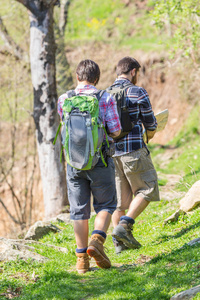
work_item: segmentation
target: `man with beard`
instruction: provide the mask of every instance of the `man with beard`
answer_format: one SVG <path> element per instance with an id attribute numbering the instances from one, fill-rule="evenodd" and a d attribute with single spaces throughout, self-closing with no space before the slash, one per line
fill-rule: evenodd
<path id="1" fill-rule="evenodd" d="M 117 254 L 128 248 L 136 249 L 142 245 L 132 236 L 132 229 L 136 218 L 141 214 L 151 201 L 159 201 L 159 192 L 158 188 L 157 175 L 151 159 L 150 153 L 143 139 L 143 131 L 145 127 L 147 141 L 154 137 L 157 126 L 157 122 L 152 109 L 148 94 L 145 89 L 136 85 L 139 73 L 140 65 L 136 59 L 129 57 L 125 57 L 118 62 L 117 69 L 117 78 L 111 87 L 122 86 L 122 88 L 128 86 L 125 91 L 126 97 L 126 102 L 131 120 L 134 126 L 130 133 L 123 138 L 115 140 L 115 152 L 114 159 L 116 171 L 117 204 L 117 208 L 112 217 L 114 229 L 112 234 L 115 247 Z"/>

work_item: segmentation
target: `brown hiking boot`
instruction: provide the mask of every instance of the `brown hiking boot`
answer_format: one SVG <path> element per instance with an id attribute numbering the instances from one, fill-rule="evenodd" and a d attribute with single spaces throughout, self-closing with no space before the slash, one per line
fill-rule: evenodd
<path id="1" fill-rule="evenodd" d="M 132 249 L 136 249 L 141 247 L 141 244 L 133 237 L 132 232 L 133 225 L 132 224 L 125 221 L 120 221 L 118 225 L 115 227 L 113 231 L 112 236 L 119 241 L 123 242 L 127 247 Z"/>
<path id="2" fill-rule="evenodd" d="M 89 255 L 95 259 L 97 265 L 101 268 L 109 268 L 111 267 L 111 263 L 104 251 L 103 242 L 104 244 L 105 240 L 101 235 L 97 234 L 93 234 L 91 237 L 91 240 L 88 247 L 87 252 Z"/>
<path id="3" fill-rule="evenodd" d="M 77 270 L 79 274 L 86 273 L 89 269 L 89 257 L 87 253 L 76 253 L 77 259 L 76 270 Z"/>

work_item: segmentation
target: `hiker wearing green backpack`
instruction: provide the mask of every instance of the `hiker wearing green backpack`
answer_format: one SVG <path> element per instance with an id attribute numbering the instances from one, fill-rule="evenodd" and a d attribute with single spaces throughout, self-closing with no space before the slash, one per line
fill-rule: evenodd
<path id="1" fill-rule="evenodd" d="M 76 268 L 79 273 L 86 273 L 89 269 L 89 256 L 93 257 L 100 268 L 108 268 L 112 265 L 104 250 L 103 245 L 106 239 L 106 233 L 110 223 L 112 214 L 116 208 L 115 166 L 112 157 L 112 153 L 113 138 L 118 136 L 121 131 L 121 127 L 115 101 L 109 93 L 97 90 L 95 86 L 98 82 L 100 77 L 100 71 L 99 67 L 94 61 L 88 60 L 82 60 L 77 67 L 76 73 L 78 84 L 75 90 L 67 92 L 59 97 L 58 104 L 58 112 L 62 121 L 62 130 L 61 135 L 67 163 L 67 175 L 68 195 L 70 206 L 70 217 L 74 222 L 74 229 L 77 247 L 76 250 L 77 261 Z M 88 245 L 88 219 L 90 218 L 91 206 L 90 202 L 91 198 L 91 192 L 93 196 L 93 206 L 96 213 L 94 228 Z"/>
<path id="2" fill-rule="evenodd" d="M 112 220 L 114 229 L 112 235 L 115 248 L 117 254 L 128 248 L 138 248 L 142 245 L 133 237 L 132 230 L 136 218 L 141 214 L 151 201 L 159 201 L 159 192 L 158 188 L 157 175 L 151 159 L 150 153 L 143 139 L 143 133 L 145 128 L 147 142 L 154 136 L 157 126 L 157 122 L 152 109 L 148 94 L 145 89 L 136 85 L 140 67 L 138 61 L 130 57 L 125 57 L 118 62 L 117 69 L 117 78 L 112 86 L 106 90 L 113 95 L 117 103 L 120 118 L 122 127 L 121 134 L 115 140 L 115 152 L 114 159 L 116 171 L 117 204 L 117 208 L 112 216 Z"/>

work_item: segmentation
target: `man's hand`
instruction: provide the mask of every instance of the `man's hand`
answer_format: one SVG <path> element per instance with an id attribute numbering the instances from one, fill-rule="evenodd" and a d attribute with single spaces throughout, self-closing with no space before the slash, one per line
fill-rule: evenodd
<path id="1" fill-rule="evenodd" d="M 146 133 L 147 144 L 149 140 L 153 138 L 156 132 L 156 130 L 152 131 L 148 130 L 146 130 L 145 135 Z"/>
<path id="2" fill-rule="evenodd" d="M 121 131 L 122 130 L 119 130 L 112 133 L 109 133 L 108 135 L 113 138 L 115 138 L 120 135 Z"/>

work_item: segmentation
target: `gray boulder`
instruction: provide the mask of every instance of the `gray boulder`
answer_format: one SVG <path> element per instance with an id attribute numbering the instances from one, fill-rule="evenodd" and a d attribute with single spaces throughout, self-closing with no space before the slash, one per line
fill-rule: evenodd
<path id="1" fill-rule="evenodd" d="M 182 214 L 182 215 L 186 213 L 185 212 L 179 209 L 180 210 L 178 210 L 169 217 L 168 218 L 164 220 L 164 224 L 166 224 L 172 222 L 178 221 L 179 216 Z"/>
<path id="2" fill-rule="evenodd" d="M 178 294 L 170 298 L 170 300 L 186 300 L 191 299 L 198 293 L 200 293 L 200 285 L 197 286 L 192 288 L 188 290 L 181 292 Z"/>
<path id="3" fill-rule="evenodd" d="M 170 222 L 178 221 L 179 216 L 191 211 L 200 204 L 200 180 L 194 183 L 194 184 L 185 195 L 179 202 L 180 207 L 179 208 L 176 212 L 171 215 L 171 216 L 164 220 L 164 224 L 166 224 Z"/>
<path id="4" fill-rule="evenodd" d="M 26 234 L 24 239 L 27 240 L 38 240 L 44 236 L 51 232 L 59 232 L 61 231 L 58 227 L 54 225 L 49 221 L 38 221 L 32 226 L 31 226 Z"/>
<path id="5" fill-rule="evenodd" d="M 19 259 L 25 260 L 25 261 L 31 258 L 32 259 L 40 262 L 44 262 L 49 259 L 45 257 L 38 254 L 34 252 L 35 250 L 34 248 L 26 245 L 21 241 L 14 240 L 10 239 L 0 238 L 0 261 L 9 261 Z"/>
<path id="6" fill-rule="evenodd" d="M 196 244 L 200 243 L 200 238 L 196 238 L 194 239 L 187 244 L 190 246 L 192 246 Z"/>
<path id="7" fill-rule="evenodd" d="M 186 194 L 179 202 L 180 206 L 180 209 L 184 211 L 184 212 L 188 212 L 192 210 L 199 205 L 200 205 L 200 180 L 196 182 L 193 185 Z"/>
<path id="8" fill-rule="evenodd" d="M 55 217 L 50 219 L 49 221 L 52 222 L 59 222 L 67 224 L 72 224 L 73 222 L 74 221 L 70 220 L 70 214 L 68 213 L 64 213 L 60 214 Z"/>

